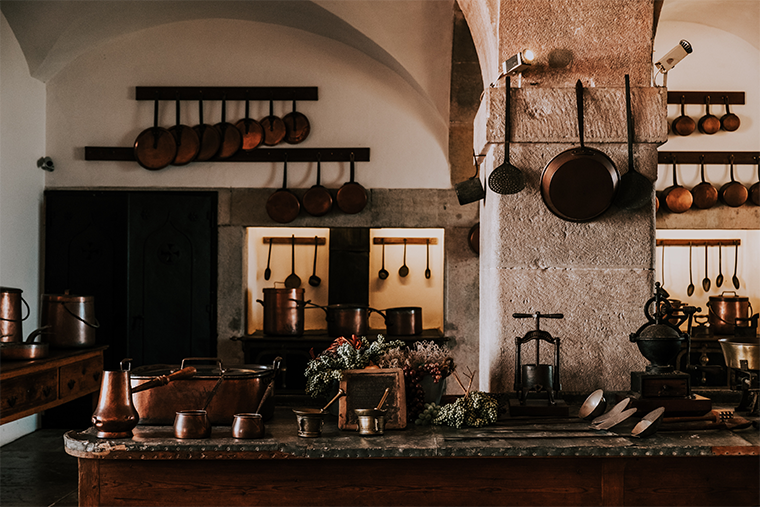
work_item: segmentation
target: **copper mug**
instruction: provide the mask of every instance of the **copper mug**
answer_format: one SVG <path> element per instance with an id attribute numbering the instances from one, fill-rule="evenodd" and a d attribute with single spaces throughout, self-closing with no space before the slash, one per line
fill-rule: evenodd
<path id="1" fill-rule="evenodd" d="M 232 434 L 233 438 L 240 439 L 255 439 L 262 438 L 265 433 L 265 428 L 262 415 L 257 413 L 242 413 L 233 415 Z"/>
<path id="2" fill-rule="evenodd" d="M 175 437 L 179 439 L 193 439 L 210 438 L 212 427 L 206 410 L 184 410 L 176 412 L 176 414 L 173 428 Z"/>

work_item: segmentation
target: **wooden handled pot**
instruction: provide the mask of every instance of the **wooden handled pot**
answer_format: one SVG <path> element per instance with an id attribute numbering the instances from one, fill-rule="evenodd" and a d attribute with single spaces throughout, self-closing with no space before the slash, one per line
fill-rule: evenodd
<path id="1" fill-rule="evenodd" d="M 730 155 L 730 175 L 731 181 L 722 186 L 719 193 L 721 201 L 729 207 L 740 207 L 747 201 L 749 192 L 743 184 L 735 180 L 734 175 L 734 159 L 733 155 Z"/>
<path id="2" fill-rule="evenodd" d="M 158 126 L 158 119 L 159 101 L 157 98 L 154 103 L 154 126 L 144 130 L 138 136 L 134 144 L 134 156 L 138 163 L 144 168 L 150 170 L 159 170 L 169 165 L 175 158 L 177 151 L 177 144 L 175 138 L 169 130 Z"/>
<path id="3" fill-rule="evenodd" d="M 209 160 L 215 156 L 221 147 L 221 134 L 217 128 L 213 125 L 205 124 L 203 118 L 203 98 L 199 99 L 199 124 L 193 127 L 200 140 L 200 149 L 198 154 L 196 160 L 201 161 L 205 161 Z"/>
<path id="4" fill-rule="evenodd" d="M 582 222 L 592 220 L 607 210 L 615 197 L 620 179 L 619 173 L 613 161 L 605 154 L 598 150 L 584 146 L 583 99 L 583 86 L 579 79 L 576 84 L 576 93 L 580 147 L 567 150 L 553 158 L 543 170 L 540 186 L 543 199 L 548 208 L 557 216 L 567 221 Z"/>
<path id="5" fill-rule="evenodd" d="M 664 190 L 662 194 L 661 204 L 668 210 L 673 213 L 683 213 L 690 209 L 693 203 L 693 197 L 690 191 L 677 183 L 677 165 L 675 157 L 673 160 L 673 185 Z"/>
<path id="6" fill-rule="evenodd" d="M 685 114 L 685 96 L 681 96 L 681 115 L 674 120 L 671 125 L 671 130 L 676 134 L 682 136 L 687 136 L 693 133 L 696 127 L 694 120 Z"/>
<path id="7" fill-rule="evenodd" d="M 715 205 L 718 199 L 718 191 L 711 183 L 707 182 L 705 178 L 704 155 L 700 155 L 701 177 L 701 182 L 692 189 L 693 201 L 694 206 L 700 209 L 708 209 Z"/>
<path id="8" fill-rule="evenodd" d="M 353 153 L 350 154 L 350 181 L 345 183 L 338 191 L 336 197 L 336 204 L 341 211 L 348 214 L 355 214 L 361 212 L 366 206 L 368 199 L 366 189 L 360 184 L 354 181 L 355 171 L 355 158 Z"/>
<path id="9" fill-rule="evenodd" d="M 706 114 L 699 120 L 698 124 L 698 128 L 702 133 L 710 135 L 717 133 L 721 127 L 721 123 L 719 119 L 715 116 L 710 113 L 710 99 L 709 95 L 705 97 Z"/>
<path id="10" fill-rule="evenodd" d="M 240 131 L 242 139 L 242 145 L 241 149 L 244 151 L 251 151 L 256 148 L 262 143 L 264 136 L 263 128 L 260 123 L 249 116 L 250 108 L 250 101 L 246 98 L 245 111 L 245 118 L 239 121 L 235 124 L 236 128 Z"/>
<path id="11" fill-rule="evenodd" d="M 239 130 L 233 124 L 226 122 L 226 97 L 222 97 L 222 105 L 221 122 L 215 125 L 220 133 L 220 147 L 216 157 L 222 159 L 227 159 L 236 153 L 242 147 L 242 136 Z"/>
<path id="12" fill-rule="evenodd" d="M 175 139 L 177 146 L 177 152 L 172 164 L 178 166 L 185 165 L 195 160 L 200 150 L 200 140 L 195 130 L 189 126 L 181 124 L 180 115 L 180 101 L 178 97 L 175 102 L 176 112 L 176 122 L 174 126 L 169 129 Z"/>
<path id="13" fill-rule="evenodd" d="M 287 189 L 287 157 L 285 157 L 283 171 L 283 187 L 272 194 L 268 199 L 266 205 L 266 209 L 267 213 L 272 220 L 281 223 L 288 223 L 293 221 L 298 215 L 300 211 L 300 203 L 296 195 Z"/>

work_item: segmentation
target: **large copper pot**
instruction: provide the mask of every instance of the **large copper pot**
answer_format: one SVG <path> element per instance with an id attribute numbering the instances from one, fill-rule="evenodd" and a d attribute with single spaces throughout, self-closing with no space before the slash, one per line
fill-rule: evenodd
<path id="1" fill-rule="evenodd" d="M 202 410 L 209 399 L 211 400 L 206 409 L 212 425 L 232 425 L 234 414 L 256 412 L 267 388 L 279 368 L 280 358 L 276 358 L 274 365 L 245 365 L 239 368 L 224 368 L 220 359 L 212 358 L 185 358 L 180 366 L 164 365 L 149 365 L 136 368 L 131 373 L 131 384 L 133 388 L 147 381 L 183 368 L 192 363 L 213 363 L 211 364 L 195 364 L 196 372 L 192 378 L 173 380 L 165 385 L 142 391 L 133 393 L 132 397 L 134 405 L 140 415 L 140 424 L 153 425 L 173 425 L 176 413 L 183 410 Z M 264 402 L 260 412 L 266 421 L 274 415 L 273 397 L 269 396 Z M 211 394 L 223 371 L 224 377 L 211 399 Z"/>
<path id="2" fill-rule="evenodd" d="M 95 300 L 94 296 L 82 296 L 66 294 L 42 294 L 41 319 L 42 326 L 50 326 L 48 337 L 51 347 L 56 348 L 83 348 L 95 346 L 96 342 L 96 331 L 100 326 L 94 314 L 94 308 Z"/>
<path id="3" fill-rule="evenodd" d="M 305 289 L 297 288 L 263 288 L 264 300 L 257 300 L 264 308 L 264 319 L 263 330 L 265 335 L 280 336 L 302 336 L 304 332 L 304 295 Z"/>
<path id="4" fill-rule="evenodd" d="M 328 305 L 323 307 L 312 303 L 306 303 L 322 309 L 326 312 L 326 317 L 328 336 L 333 337 L 367 336 L 369 316 L 372 311 L 379 313 L 379 311 L 364 305 L 345 303 Z"/>
<path id="5" fill-rule="evenodd" d="M 710 296 L 708 304 L 710 327 L 715 334 L 734 334 L 737 326 L 745 326 L 749 325 L 748 319 L 751 314 L 751 305 L 748 297 L 739 296 L 733 291 L 725 291 L 719 296 Z"/>

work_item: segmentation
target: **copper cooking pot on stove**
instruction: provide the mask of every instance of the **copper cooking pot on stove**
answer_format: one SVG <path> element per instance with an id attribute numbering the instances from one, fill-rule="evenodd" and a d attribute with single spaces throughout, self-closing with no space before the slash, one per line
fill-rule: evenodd
<path id="1" fill-rule="evenodd" d="M 710 328 L 715 334 L 734 334 L 737 327 L 747 326 L 752 312 L 752 307 L 748 297 L 744 296 L 739 296 L 733 291 L 725 291 L 719 296 L 710 296 L 708 304 L 707 303 Z"/>
<path id="2" fill-rule="evenodd" d="M 304 332 L 304 295 L 305 289 L 299 288 L 264 288 L 263 293 L 264 300 L 257 300 L 264 308 L 264 319 L 263 330 L 265 335 L 280 336 L 302 336 Z"/>

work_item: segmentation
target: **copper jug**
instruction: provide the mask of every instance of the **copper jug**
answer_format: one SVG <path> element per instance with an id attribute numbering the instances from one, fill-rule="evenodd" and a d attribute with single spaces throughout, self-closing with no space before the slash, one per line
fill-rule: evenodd
<path id="1" fill-rule="evenodd" d="M 98 405 L 92 417 L 92 422 L 97 431 L 97 438 L 128 438 L 132 436 L 132 429 L 138 424 L 139 416 L 132 402 L 132 393 L 130 379 L 131 359 L 125 359 L 120 362 L 121 371 L 104 371 Z"/>
<path id="2" fill-rule="evenodd" d="M 22 321 L 27 319 L 30 314 L 30 309 L 28 305 L 21 295 L 23 291 L 17 288 L 4 287 L 0 287 L 0 342 L 23 342 Z M 22 318 L 22 303 L 26 308 L 26 316 Z"/>

